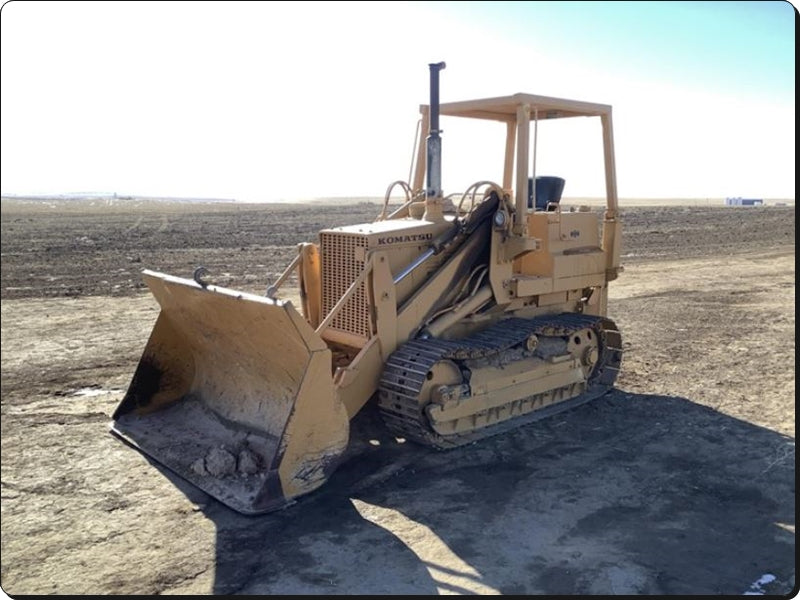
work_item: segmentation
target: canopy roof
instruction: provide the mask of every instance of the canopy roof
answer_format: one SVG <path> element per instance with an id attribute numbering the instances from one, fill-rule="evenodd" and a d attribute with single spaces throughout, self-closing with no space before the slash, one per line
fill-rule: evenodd
<path id="1" fill-rule="evenodd" d="M 465 117 L 509 122 L 513 122 L 516 118 L 518 106 L 527 104 L 530 108 L 530 118 L 547 119 L 583 116 L 598 116 L 611 113 L 611 106 L 607 105 L 527 94 L 519 93 L 510 96 L 453 102 L 440 104 L 440 115 Z"/>

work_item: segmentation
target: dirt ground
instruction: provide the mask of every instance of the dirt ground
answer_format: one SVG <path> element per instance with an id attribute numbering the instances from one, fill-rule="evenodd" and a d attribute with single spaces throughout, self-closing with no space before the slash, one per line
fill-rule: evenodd
<path id="1" fill-rule="evenodd" d="M 324 487 L 282 511 L 257 517 L 240 516 L 159 467 L 109 433 L 110 416 L 123 395 L 159 310 L 138 277 L 143 267 L 188 277 L 198 264 L 209 268 L 212 282 L 261 293 L 291 259 L 296 243 L 313 240 L 319 228 L 374 219 L 378 208 L 371 204 L 297 206 L 135 202 L 110 205 L 77 202 L 2 202 L 2 422 L 1 585 L 7 595 L 34 594 L 688 594 L 790 593 L 795 586 L 795 207 L 641 207 L 624 210 L 623 274 L 611 286 L 610 315 L 622 330 L 625 354 L 616 389 L 598 401 L 494 438 L 444 453 L 398 442 L 385 431 L 370 406 L 354 419 L 350 457 Z"/>

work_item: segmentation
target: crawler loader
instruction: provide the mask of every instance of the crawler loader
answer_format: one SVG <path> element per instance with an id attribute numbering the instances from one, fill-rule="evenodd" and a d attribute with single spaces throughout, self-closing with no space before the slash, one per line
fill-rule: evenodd
<path id="1" fill-rule="evenodd" d="M 376 221 L 321 230 L 317 242 L 300 244 L 297 256 L 264 296 L 215 286 L 199 276 L 182 278 L 146 270 L 142 276 L 162 308 L 128 389 L 113 416 L 112 431 L 215 498 L 241 513 L 254 514 L 277 509 L 325 484 L 348 445 L 350 420 L 369 402 L 374 402 L 393 435 L 441 450 L 460 446 L 598 398 L 612 387 L 620 367 L 622 348 L 620 331 L 607 316 L 607 284 L 619 275 L 621 226 L 617 206 L 611 106 L 528 94 L 444 103 L 439 103 L 439 78 L 444 62 L 430 67 L 430 103 L 420 107 L 421 130 L 428 136 L 415 150 L 413 178 L 392 183 Z M 607 205 L 603 215 L 587 210 L 561 210 L 560 197 L 564 179 L 533 174 L 538 121 L 598 117 L 601 123 Z M 493 121 L 506 128 L 502 182 L 478 181 L 460 194 L 444 196 L 442 187 L 440 115 Z M 295 273 L 301 290 L 301 310 L 279 296 L 280 286 Z M 398 188 L 405 198 L 400 205 L 388 202 Z"/>

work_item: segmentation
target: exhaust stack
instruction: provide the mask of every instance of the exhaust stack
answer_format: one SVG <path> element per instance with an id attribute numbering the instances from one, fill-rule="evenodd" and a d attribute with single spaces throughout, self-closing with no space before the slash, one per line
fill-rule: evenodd
<path id="1" fill-rule="evenodd" d="M 442 196 L 441 173 L 441 141 L 439 125 L 439 72 L 446 67 L 445 62 L 429 63 L 430 73 L 430 98 L 429 133 L 427 139 L 427 175 L 426 198 L 437 198 Z"/>

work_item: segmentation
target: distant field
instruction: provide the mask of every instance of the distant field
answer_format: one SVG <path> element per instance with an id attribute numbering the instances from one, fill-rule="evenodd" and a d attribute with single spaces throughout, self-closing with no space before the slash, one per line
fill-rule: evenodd
<path id="1" fill-rule="evenodd" d="M 172 209 L 196 210 L 197 204 L 228 207 L 232 204 L 284 204 L 288 205 L 309 204 L 322 204 L 330 206 L 369 204 L 381 205 L 385 200 L 381 197 L 335 197 L 311 198 L 304 200 L 253 202 L 255 201 L 240 202 L 233 200 L 199 198 L 119 197 L 89 196 L 85 197 L 33 196 L 3 196 L 0 201 L 4 207 L 13 206 L 26 206 L 33 210 L 52 210 L 56 208 L 60 210 L 84 210 L 88 207 L 123 207 L 127 210 L 133 207 L 145 208 L 149 206 L 161 206 L 166 203 L 170 204 Z M 619 207 L 698 206 L 725 206 L 725 198 L 701 198 L 619 198 Z M 585 205 L 594 207 L 605 205 L 605 199 L 592 197 L 566 197 L 561 200 L 562 205 L 569 206 Z M 795 199 L 769 198 L 763 200 L 767 206 L 795 206 Z M 391 199 L 391 205 L 400 204 L 403 199 L 399 197 Z"/>
<path id="2" fill-rule="evenodd" d="M 653 206 L 725 206 L 725 198 L 620 198 L 619 203 L 621 207 L 630 206 L 642 207 Z M 605 198 L 563 198 L 561 204 L 574 205 L 578 205 L 582 204 L 592 206 L 605 205 Z M 775 206 L 779 205 L 794 206 L 796 201 L 793 199 L 764 199 L 765 205 Z"/>
<path id="3" fill-rule="evenodd" d="M 348 224 L 373 222 L 380 212 L 380 204 L 363 200 L 347 202 L 331 199 L 303 204 L 279 203 L 184 202 L 148 200 L 127 200 L 106 204 L 97 199 L 77 200 L 11 200 L 2 202 L 2 298 L 102 295 L 133 295 L 145 288 L 139 272 L 146 268 L 188 277 L 199 264 L 208 268 L 218 284 L 253 292 L 262 292 L 268 280 L 275 281 L 297 253 L 297 244 L 316 240 L 319 230 Z M 794 244 L 794 206 L 732 207 L 721 205 L 622 205 L 623 234 L 622 257 L 625 264 L 635 260 L 671 257 L 725 256 L 770 243 L 782 246 Z M 590 209 L 596 213 L 603 210 L 599 203 Z"/>

